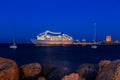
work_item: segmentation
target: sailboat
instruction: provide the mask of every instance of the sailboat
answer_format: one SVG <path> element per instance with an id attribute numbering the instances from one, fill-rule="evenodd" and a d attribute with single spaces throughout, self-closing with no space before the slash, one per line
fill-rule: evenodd
<path id="1" fill-rule="evenodd" d="M 96 23 L 94 23 L 94 36 L 93 45 L 92 43 L 91 48 L 96 49 L 97 47 L 96 43 L 97 45 L 96 40 Z"/>
<path id="2" fill-rule="evenodd" d="M 11 44 L 10 47 L 10 48 L 15 49 L 17 48 L 16 39 L 16 31 L 14 31 L 13 42 L 12 46 Z"/>

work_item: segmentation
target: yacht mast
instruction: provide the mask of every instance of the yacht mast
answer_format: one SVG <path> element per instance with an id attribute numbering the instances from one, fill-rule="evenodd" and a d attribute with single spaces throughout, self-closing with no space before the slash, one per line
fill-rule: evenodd
<path id="1" fill-rule="evenodd" d="M 94 23 L 94 42 L 96 42 L 96 23 Z"/>
<path id="2" fill-rule="evenodd" d="M 16 44 L 16 28 L 15 25 L 13 31 L 14 29 L 13 33 L 14 31 L 13 36 L 13 44 Z"/>

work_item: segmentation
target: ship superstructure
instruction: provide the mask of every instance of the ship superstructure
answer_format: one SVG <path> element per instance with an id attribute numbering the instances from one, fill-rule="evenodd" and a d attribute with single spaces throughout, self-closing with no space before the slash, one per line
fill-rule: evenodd
<path id="1" fill-rule="evenodd" d="M 46 31 L 42 33 L 37 36 L 37 39 L 32 39 L 31 41 L 36 45 L 49 45 L 62 44 L 72 44 L 73 42 L 73 38 L 70 36 L 61 32 L 54 32 L 47 30 Z"/>

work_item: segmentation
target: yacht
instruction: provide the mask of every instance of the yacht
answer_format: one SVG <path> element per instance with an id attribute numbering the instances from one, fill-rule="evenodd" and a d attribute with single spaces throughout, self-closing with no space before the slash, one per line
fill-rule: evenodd
<path id="1" fill-rule="evenodd" d="M 97 48 L 96 35 L 96 23 L 94 23 L 94 37 L 93 44 L 91 46 L 92 49 L 96 49 Z"/>
<path id="2" fill-rule="evenodd" d="M 13 38 L 13 42 L 11 46 L 10 44 L 10 48 L 15 49 L 17 48 L 16 39 L 16 33 L 15 31 Z"/>

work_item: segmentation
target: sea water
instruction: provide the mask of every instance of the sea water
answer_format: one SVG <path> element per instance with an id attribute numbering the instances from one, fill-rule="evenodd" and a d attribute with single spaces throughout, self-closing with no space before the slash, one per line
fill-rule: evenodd
<path id="1" fill-rule="evenodd" d="M 38 62 L 42 65 L 50 65 L 58 67 L 68 67 L 72 69 L 76 69 L 79 66 L 84 63 L 98 64 L 101 60 L 113 60 L 120 59 L 120 45 L 101 45 L 97 46 L 97 49 L 92 49 L 91 46 L 72 45 L 66 46 L 35 46 L 32 44 L 18 44 L 18 48 L 16 49 L 11 49 L 9 48 L 9 44 L 0 44 L 0 57 L 2 57 L 12 59 L 16 61 L 16 63 L 20 66 L 26 64 L 32 63 L 34 62 Z"/>

